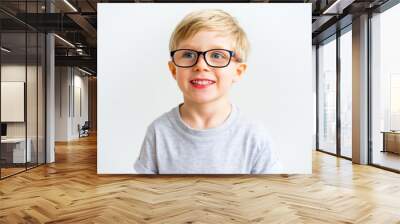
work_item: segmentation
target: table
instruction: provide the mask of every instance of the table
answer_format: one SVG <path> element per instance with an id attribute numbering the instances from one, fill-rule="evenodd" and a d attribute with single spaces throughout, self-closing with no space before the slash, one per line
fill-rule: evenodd
<path id="1" fill-rule="evenodd" d="M 1 153 L 3 158 L 5 158 L 7 162 L 14 163 L 20 163 L 31 162 L 31 148 L 32 142 L 30 138 L 26 138 L 28 143 L 25 152 L 25 138 L 7 138 L 5 139 L 1 139 L 2 151 Z"/>
<path id="2" fill-rule="evenodd" d="M 400 131 L 384 131 L 380 133 L 383 133 L 383 151 L 381 152 L 390 152 L 400 154 Z"/>

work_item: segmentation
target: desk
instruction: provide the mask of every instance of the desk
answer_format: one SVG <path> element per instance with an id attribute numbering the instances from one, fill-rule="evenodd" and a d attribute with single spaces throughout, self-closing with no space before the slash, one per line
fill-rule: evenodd
<path id="1" fill-rule="evenodd" d="M 380 132 L 383 133 L 383 151 L 381 152 L 390 152 L 400 154 L 400 132 L 398 131 L 388 131 L 384 132 Z"/>
<path id="2" fill-rule="evenodd" d="M 5 158 L 7 162 L 14 163 L 20 163 L 31 162 L 31 146 L 32 142 L 30 138 L 26 139 L 28 143 L 26 149 L 26 155 L 25 152 L 25 138 L 7 138 L 5 139 L 1 139 L 2 151 L 1 153 L 3 158 Z M 27 161 L 24 160 L 27 158 Z"/>

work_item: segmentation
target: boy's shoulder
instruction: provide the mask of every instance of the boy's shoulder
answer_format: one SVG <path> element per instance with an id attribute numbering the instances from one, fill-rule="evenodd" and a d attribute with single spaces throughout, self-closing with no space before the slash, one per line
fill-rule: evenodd
<path id="1" fill-rule="evenodd" d="M 153 131 L 162 128 L 167 127 L 171 127 L 171 119 L 177 107 L 175 107 L 169 110 L 170 111 L 165 112 L 157 117 L 157 118 L 152 121 L 148 127 L 148 129 L 152 130 Z"/>

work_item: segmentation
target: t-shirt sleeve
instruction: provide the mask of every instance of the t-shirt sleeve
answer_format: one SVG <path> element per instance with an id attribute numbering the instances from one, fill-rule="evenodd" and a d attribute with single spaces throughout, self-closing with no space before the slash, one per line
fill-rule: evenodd
<path id="1" fill-rule="evenodd" d="M 145 137 L 142 143 L 140 152 L 139 156 L 134 164 L 134 168 L 138 174 L 157 174 L 158 172 L 156 156 L 155 139 L 154 131 L 152 131 L 151 125 L 147 130 L 146 133 Z"/>
<path id="2" fill-rule="evenodd" d="M 283 168 L 278 155 L 275 148 L 273 146 L 271 139 L 266 131 L 262 131 L 265 133 L 260 133 L 261 138 L 258 146 L 258 152 L 251 174 L 282 174 L 283 172 Z"/>

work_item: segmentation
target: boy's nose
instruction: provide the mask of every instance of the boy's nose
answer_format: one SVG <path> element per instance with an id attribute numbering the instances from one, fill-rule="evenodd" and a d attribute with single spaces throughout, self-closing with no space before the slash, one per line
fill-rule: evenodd
<path id="1" fill-rule="evenodd" d="M 198 61 L 197 62 L 194 66 L 194 69 L 197 70 L 202 69 L 200 70 L 207 69 L 208 71 L 209 67 L 204 58 L 204 55 L 199 55 Z"/>

